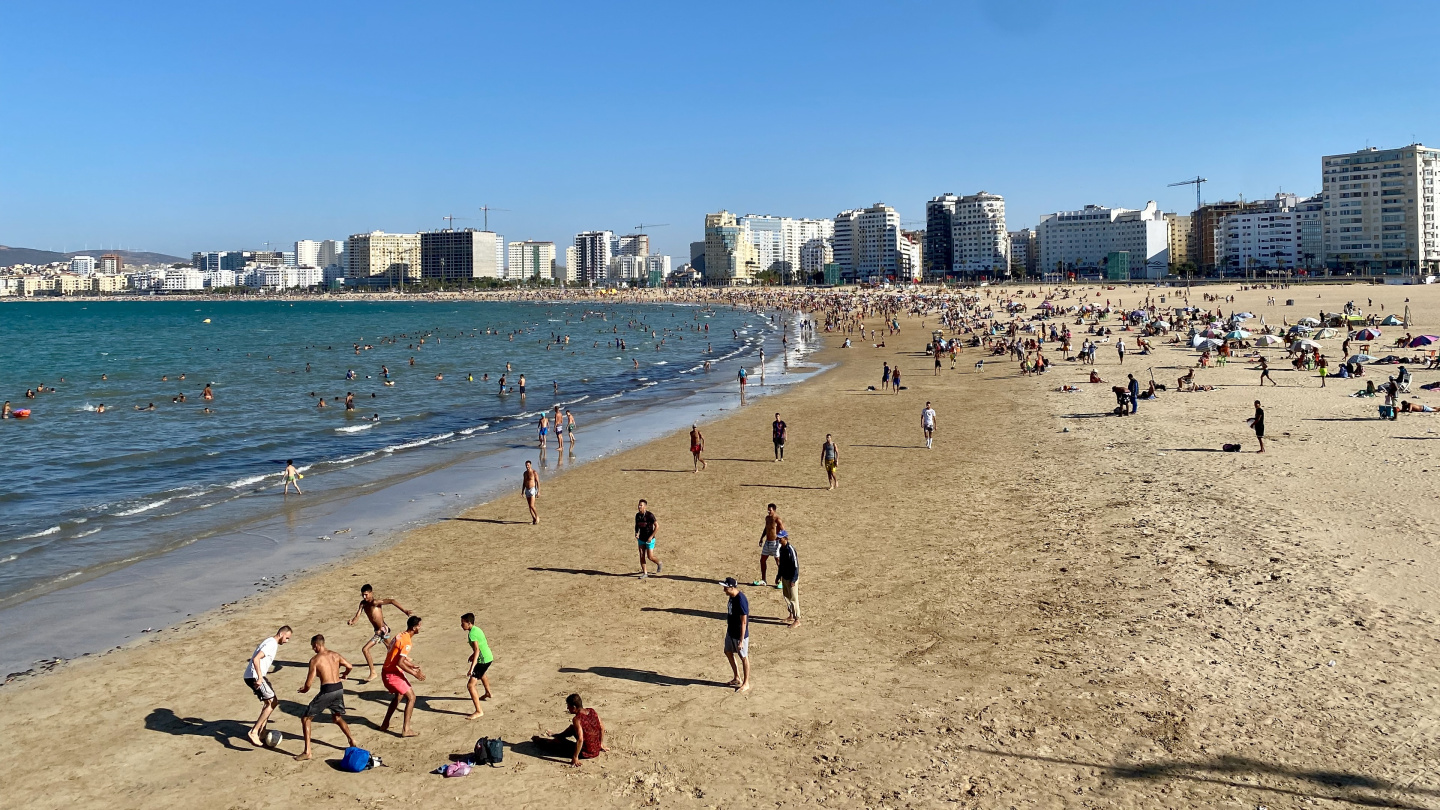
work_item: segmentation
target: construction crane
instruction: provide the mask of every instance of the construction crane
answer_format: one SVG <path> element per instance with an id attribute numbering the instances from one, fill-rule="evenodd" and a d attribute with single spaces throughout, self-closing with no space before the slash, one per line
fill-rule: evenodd
<path id="1" fill-rule="evenodd" d="M 1201 184 L 1209 181 L 1205 178 L 1197 176 L 1194 179 L 1168 184 L 1169 187 L 1174 187 L 1188 185 L 1194 185 L 1196 194 L 1196 212 L 1201 206 Z"/>
<path id="2" fill-rule="evenodd" d="M 447 229 L 453 229 L 453 221 L 458 219 L 463 220 L 469 219 L 465 217 L 457 217 L 452 215 L 442 216 L 442 219 L 447 221 Z"/>
<path id="3" fill-rule="evenodd" d="M 640 234 L 644 234 L 646 228 L 663 227 L 670 225 L 668 223 L 650 224 L 642 224 L 644 223 L 634 226 L 635 231 Z"/>
<path id="4" fill-rule="evenodd" d="M 495 208 L 487 205 L 483 205 L 478 208 L 484 213 L 484 230 L 489 233 L 488 222 L 488 213 L 491 211 L 509 212 L 509 209 L 505 209 Z"/>

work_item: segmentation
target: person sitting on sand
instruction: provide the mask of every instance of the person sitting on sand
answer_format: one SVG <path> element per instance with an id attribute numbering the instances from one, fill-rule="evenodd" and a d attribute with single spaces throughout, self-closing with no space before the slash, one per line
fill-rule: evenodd
<path id="1" fill-rule="evenodd" d="M 1095 384 L 1096 383 L 1103 383 L 1107 382 L 1099 376 L 1097 371 L 1091 370 L 1089 377 L 1089 383 Z"/>
<path id="2" fill-rule="evenodd" d="M 581 767 L 581 760 L 595 758 L 607 750 L 604 744 L 604 726 L 595 710 L 585 708 L 581 696 L 573 693 L 566 698 L 567 711 L 573 718 L 569 727 L 563 731 L 552 735 L 534 735 L 531 741 L 545 754 L 553 756 L 570 756 L 570 766 Z"/>
<path id="3" fill-rule="evenodd" d="M 1191 367 L 1183 377 L 1177 378 L 1177 390 L 1183 391 L 1194 390 L 1194 378 L 1195 370 Z"/>

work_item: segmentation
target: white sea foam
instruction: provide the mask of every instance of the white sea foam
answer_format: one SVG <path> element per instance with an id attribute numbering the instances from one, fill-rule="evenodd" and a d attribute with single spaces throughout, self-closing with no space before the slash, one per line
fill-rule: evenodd
<path id="1" fill-rule="evenodd" d="M 18 559 L 18 555 L 12 554 L 0 560 L 0 564 L 7 563 Z"/>
<path id="2" fill-rule="evenodd" d="M 76 535 L 71 539 L 77 539 L 83 537 L 89 536 L 97 533 L 103 530 L 99 527 L 86 531 Z"/>
<path id="3" fill-rule="evenodd" d="M 261 482 L 273 475 L 280 475 L 280 473 L 274 473 L 275 474 L 253 476 L 238 480 L 227 485 L 227 488 L 234 489 L 241 489 Z"/>
<path id="4" fill-rule="evenodd" d="M 377 455 L 377 451 L 370 451 L 354 456 L 340 459 L 330 462 L 337 465 L 347 464 Z"/>
<path id="5" fill-rule="evenodd" d="M 427 445 L 454 436 L 453 431 L 435 436 L 429 437 L 412 442 L 396 445 L 388 446 L 381 451 L 392 453 L 398 451 Z"/>
<path id="6" fill-rule="evenodd" d="M 53 526 L 42 531 L 19 537 L 15 539 L 21 540 L 32 539 L 57 533 L 61 530 L 61 526 Z"/>
<path id="7" fill-rule="evenodd" d="M 462 435 L 470 435 L 476 432 L 487 429 L 490 425 L 487 423 L 473 427 L 464 429 L 458 432 Z"/>
<path id="8" fill-rule="evenodd" d="M 335 432 L 348 433 L 354 433 L 370 429 L 376 426 L 374 422 L 335 428 Z"/>
<path id="9" fill-rule="evenodd" d="M 172 498 L 166 498 L 161 500 L 142 505 L 135 508 L 115 513 L 118 517 L 131 516 L 152 510 L 170 502 Z"/>
<path id="10" fill-rule="evenodd" d="M 658 361 L 654 363 L 651 365 L 661 366 L 668 365 L 668 361 Z"/>

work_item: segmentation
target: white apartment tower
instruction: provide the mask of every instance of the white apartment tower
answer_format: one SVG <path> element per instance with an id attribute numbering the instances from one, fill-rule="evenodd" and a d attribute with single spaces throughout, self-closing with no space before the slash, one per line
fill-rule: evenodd
<path id="1" fill-rule="evenodd" d="M 1440 235 L 1435 216 L 1435 185 L 1440 173 L 1440 151 L 1414 144 L 1400 148 L 1382 150 L 1374 148 L 1322 158 L 1324 248 L 1326 265 L 1342 269 L 1358 268 L 1373 269 L 1433 268 L 1440 259 Z"/>
<path id="2" fill-rule="evenodd" d="M 877 203 L 872 207 L 861 210 L 848 210 L 836 215 L 834 222 L 834 259 L 840 265 L 843 276 L 860 281 L 877 281 L 892 275 L 898 278 L 910 278 L 911 274 L 920 272 L 920 267 L 911 265 L 918 259 L 918 248 L 913 251 L 901 246 L 910 244 L 901 233 L 899 212 L 883 203 Z"/>
<path id="3" fill-rule="evenodd" d="M 81 255 L 73 257 L 70 261 L 70 272 L 82 276 L 89 276 L 95 273 L 97 263 L 94 257 Z"/>
<path id="4" fill-rule="evenodd" d="M 1005 210 L 1003 197 L 982 191 L 974 195 L 965 196 L 956 202 L 951 219 L 953 256 L 952 261 L 953 272 L 974 275 L 1001 276 L 1009 267 L 1009 242 L 1005 222 Z"/>
<path id="5" fill-rule="evenodd" d="M 557 267 L 555 273 L 556 280 L 563 284 L 573 283 L 578 280 L 579 252 L 576 246 L 572 245 L 565 248 L 565 264 L 563 268 Z"/>
<path id="6" fill-rule="evenodd" d="M 552 278 L 552 271 L 556 254 L 554 242 L 528 241 L 509 242 L 508 249 L 509 261 L 507 279 L 527 281 Z"/>
<path id="7" fill-rule="evenodd" d="M 606 279 L 609 269 L 612 245 L 615 239 L 612 231 L 599 231 L 583 232 L 575 236 L 574 245 L 576 251 L 577 266 L 569 272 L 573 279 L 580 283 L 590 284 L 596 282 L 602 282 Z"/>
<path id="8" fill-rule="evenodd" d="M 319 258 L 321 243 L 315 240 L 298 240 L 294 244 L 295 267 L 323 267 Z"/>
<path id="9" fill-rule="evenodd" d="M 824 247 L 833 238 L 835 221 L 828 219 L 801 219 L 763 215 L 747 215 L 739 218 L 740 225 L 748 229 L 752 242 L 756 247 L 758 269 L 775 271 L 784 282 L 799 282 L 801 275 L 823 270 L 823 261 L 816 261 L 823 257 Z M 810 262 L 805 261 L 808 254 Z"/>
<path id="10" fill-rule="evenodd" d="M 1299 268 L 1304 265 L 1303 244 L 1304 240 L 1302 202 L 1295 194 L 1280 193 L 1272 200 L 1257 204 L 1248 204 L 1243 211 L 1225 214 L 1221 227 L 1223 242 L 1223 266 L 1230 272 L 1267 271 Z"/>

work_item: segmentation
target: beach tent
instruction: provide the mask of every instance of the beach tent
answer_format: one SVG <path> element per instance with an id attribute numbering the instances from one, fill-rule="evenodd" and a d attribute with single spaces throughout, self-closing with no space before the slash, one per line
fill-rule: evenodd
<path id="1" fill-rule="evenodd" d="M 1237 320 L 1242 320 L 1254 318 L 1256 316 L 1252 313 L 1246 312 L 1242 312 L 1232 316 L 1232 319 Z"/>
<path id="2" fill-rule="evenodd" d="M 1308 334 L 1312 331 L 1311 327 L 1304 325 L 1300 325 L 1291 326 L 1288 332 L 1289 334 L 1296 335 Z"/>
<path id="3" fill-rule="evenodd" d="M 1382 335 L 1381 330 L 1374 328 L 1365 328 L 1354 332 L 1353 339 L 1365 341 L 1369 341 L 1379 339 Z"/>
<path id="4" fill-rule="evenodd" d="M 1403 320 L 1392 314 L 1381 321 L 1381 326 L 1398 326 L 1403 325 Z"/>
<path id="5" fill-rule="evenodd" d="M 1299 319 L 1298 323 L 1302 325 L 1313 326 L 1317 326 L 1321 325 L 1320 320 L 1312 317 L 1306 317 Z"/>

